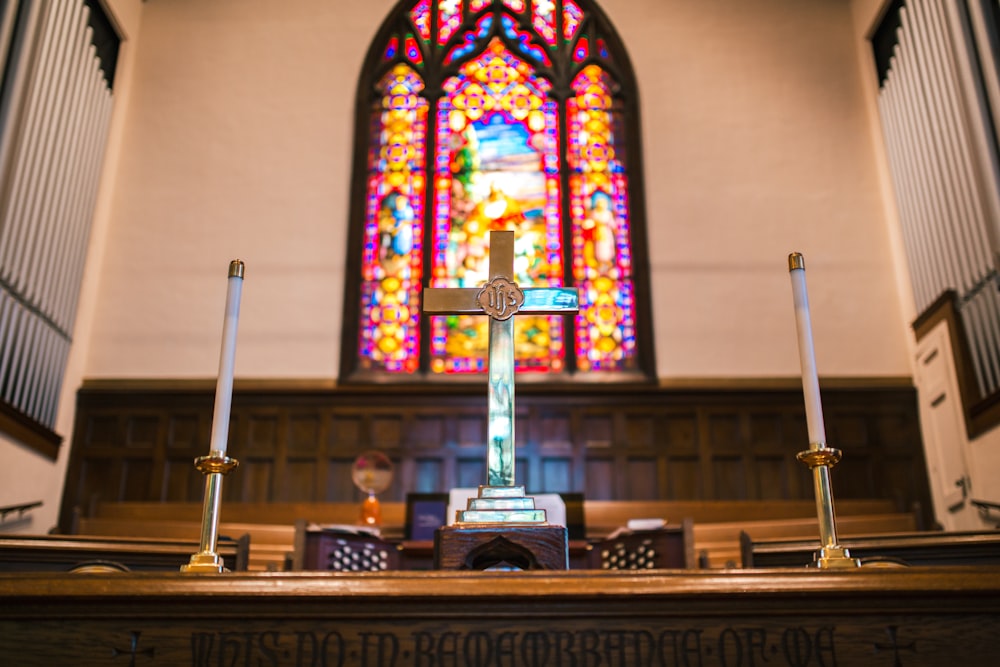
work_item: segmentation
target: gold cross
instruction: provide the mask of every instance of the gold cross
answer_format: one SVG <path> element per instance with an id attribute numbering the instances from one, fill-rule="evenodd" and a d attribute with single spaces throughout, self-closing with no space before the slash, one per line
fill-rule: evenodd
<path id="1" fill-rule="evenodd" d="M 488 486 L 514 486 L 515 449 L 513 440 L 514 428 L 514 342 L 513 315 L 520 313 L 555 315 L 578 311 L 578 291 L 574 288 L 554 287 L 521 288 L 513 281 L 514 231 L 492 231 L 490 238 L 489 280 L 482 288 L 428 288 L 423 290 L 423 312 L 429 314 L 484 314 L 490 316 L 488 363 L 488 430 L 487 456 Z"/>

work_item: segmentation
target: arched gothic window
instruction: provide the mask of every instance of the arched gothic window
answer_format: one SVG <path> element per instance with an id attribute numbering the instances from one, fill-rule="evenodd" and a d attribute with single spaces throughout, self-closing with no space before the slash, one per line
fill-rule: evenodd
<path id="1" fill-rule="evenodd" d="M 566 378 L 649 379 L 654 376 L 636 89 L 628 57 L 613 27 L 600 9 L 588 0 L 401 0 L 381 27 L 368 53 L 359 83 L 341 379 L 428 379 L 467 375 L 486 370 L 488 319 L 475 316 L 421 316 L 420 301 L 422 287 L 478 287 L 486 281 L 490 230 L 515 230 L 514 281 L 523 286 L 574 286 L 580 293 L 580 312 L 572 316 L 518 316 L 515 322 L 515 361 L 518 372 Z"/>

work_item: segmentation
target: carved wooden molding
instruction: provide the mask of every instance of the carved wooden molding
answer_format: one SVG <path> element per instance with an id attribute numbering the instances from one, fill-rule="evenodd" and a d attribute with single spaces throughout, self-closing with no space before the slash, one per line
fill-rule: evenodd
<path id="1" fill-rule="evenodd" d="M 57 457 L 63 438 L 50 429 L 20 412 L 4 402 L 0 401 L 0 431 L 6 434 L 31 449 L 54 461 Z"/>

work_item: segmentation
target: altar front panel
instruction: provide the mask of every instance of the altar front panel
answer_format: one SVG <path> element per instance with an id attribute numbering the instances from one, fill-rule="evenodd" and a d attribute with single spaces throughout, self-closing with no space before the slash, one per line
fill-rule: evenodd
<path id="1" fill-rule="evenodd" d="M 727 666 L 944 665 L 995 665 L 995 641 L 1000 632 L 1000 568 L 943 568 L 860 569 L 834 573 L 809 570 L 619 573 L 408 573 L 359 575 L 315 574 L 201 575 L 157 574 L 0 576 L 0 662 L 19 665 L 347 665 L 393 667 L 540 665 L 551 667 Z"/>

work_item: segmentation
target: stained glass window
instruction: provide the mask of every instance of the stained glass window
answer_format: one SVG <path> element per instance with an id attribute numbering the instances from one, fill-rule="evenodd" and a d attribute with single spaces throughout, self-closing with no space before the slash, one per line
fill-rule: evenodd
<path id="1" fill-rule="evenodd" d="M 515 231 L 514 281 L 523 286 L 574 286 L 580 291 L 580 312 L 575 316 L 519 316 L 515 321 L 515 361 L 518 371 L 557 377 L 586 374 L 601 378 L 651 373 L 651 329 L 648 325 L 648 284 L 635 272 L 642 242 L 641 205 L 634 194 L 641 175 L 630 159 L 639 138 L 634 83 L 623 47 L 603 13 L 587 0 L 403 0 L 387 19 L 370 50 L 361 83 L 358 114 L 360 137 L 354 172 L 364 174 L 364 204 L 354 202 L 351 253 L 360 252 L 360 290 L 348 281 L 345 322 L 357 322 L 355 331 L 345 331 L 342 377 L 427 378 L 468 375 L 486 370 L 488 327 L 485 316 L 420 316 L 420 292 L 423 287 L 478 287 L 487 279 L 490 230 Z"/>
<path id="2" fill-rule="evenodd" d="M 635 352 L 634 295 L 629 229 L 628 188 L 616 126 L 621 127 L 620 111 L 613 102 L 611 80 L 598 65 L 590 64 L 578 74 L 572 85 L 574 96 L 567 100 L 570 144 L 568 152 L 570 211 L 573 229 L 573 272 L 580 295 L 581 307 L 576 329 L 577 367 L 582 370 L 620 369 Z"/>
<path id="3" fill-rule="evenodd" d="M 427 101 L 419 95 L 424 85 L 409 66 L 399 63 L 376 86 L 382 96 L 372 114 L 373 137 L 369 158 L 362 266 L 361 304 L 362 320 L 360 349 L 362 362 L 366 367 L 395 372 L 414 372 L 419 362 L 419 328 L 418 309 L 422 272 L 423 207 L 425 185 L 424 156 L 426 140 Z"/>

